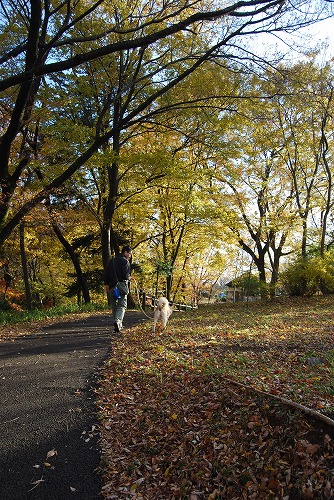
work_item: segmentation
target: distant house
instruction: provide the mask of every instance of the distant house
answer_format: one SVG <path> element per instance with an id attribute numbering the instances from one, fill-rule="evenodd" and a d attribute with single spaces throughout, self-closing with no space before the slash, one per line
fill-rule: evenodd
<path id="1" fill-rule="evenodd" d="M 233 284 L 233 281 L 229 281 L 231 282 L 226 283 L 225 287 L 226 301 L 229 302 L 238 302 L 243 294 L 242 295 L 242 291 L 240 288 Z"/>
<path id="2" fill-rule="evenodd" d="M 226 301 L 231 302 L 240 302 L 238 301 L 251 302 L 260 300 L 261 296 L 258 278 L 254 275 L 249 275 L 248 273 L 240 276 L 232 280 L 225 284 Z"/>

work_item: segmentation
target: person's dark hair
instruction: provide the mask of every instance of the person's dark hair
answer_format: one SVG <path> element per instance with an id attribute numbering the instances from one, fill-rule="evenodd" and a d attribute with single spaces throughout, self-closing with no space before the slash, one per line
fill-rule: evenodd
<path id="1" fill-rule="evenodd" d="M 128 253 L 132 252 L 132 250 L 130 246 L 124 246 L 122 249 L 122 254 L 125 252 L 130 252 Z"/>

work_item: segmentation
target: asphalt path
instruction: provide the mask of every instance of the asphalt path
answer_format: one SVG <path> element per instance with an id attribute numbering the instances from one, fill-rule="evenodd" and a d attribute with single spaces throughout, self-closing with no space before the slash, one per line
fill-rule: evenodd
<path id="1" fill-rule="evenodd" d="M 65 500 L 70 499 L 91 500 L 100 498 L 102 483 L 98 470 L 100 459 L 99 440 L 94 392 L 98 378 L 98 369 L 111 352 L 113 343 L 118 339 L 112 335 L 111 318 L 109 312 L 71 321 L 63 321 L 44 328 L 36 333 L 19 336 L 11 341 L 0 342 L 0 500 Z M 138 311 L 127 311 L 124 320 L 124 327 L 128 328 L 148 318 Z"/>

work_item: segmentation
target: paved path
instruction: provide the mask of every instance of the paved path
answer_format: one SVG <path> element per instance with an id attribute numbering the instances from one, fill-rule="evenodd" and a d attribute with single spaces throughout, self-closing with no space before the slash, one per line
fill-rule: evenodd
<path id="1" fill-rule="evenodd" d="M 76 321 L 65 321 L 43 328 L 40 332 L 18 337 L 13 341 L 0 342 L 0 500 L 65 500 L 70 499 L 91 500 L 100 498 L 102 484 L 99 475 L 95 470 L 99 464 L 98 435 L 94 428 L 96 421 L 93 387 L 96 382 L 97 371 L 110 351 L 112 342 L 110 314 L 98 314 Z M 124 323 L 125 329 L 147 318 L 141 313 L 136 311 L 127 311 Z"/>

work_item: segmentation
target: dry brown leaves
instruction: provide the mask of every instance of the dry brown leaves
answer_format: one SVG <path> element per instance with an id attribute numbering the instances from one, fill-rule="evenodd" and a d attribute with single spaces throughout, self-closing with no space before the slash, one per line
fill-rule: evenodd
<path id="1" fill-rule="evenodd" d="M 284 380 L 287 370 L 304 371 L 303 366 L 289 360 L 285 366 L 279 366 L 289 353 L 292 340 L 287 325 L 291 324 L 295 358 L 301 360 L 303 343 L 296 334 L 297 320 L 285 320 L 286 353 L 284 357 L 284 340 L 280 329 L 273 335 L 273 326 L 269 319 L 269 311 L 260 310 L 248 319 L 248 336 L 242 319 L 236 320 L 234 307 L 229 318 L 227 308 L 220 313 L 214 307 L 210 321 L 207 313 L 201 312 L 173 316 L 167 332 L 160 336 L 151 334 L 151 324 L 138 326 L 130 330 L 114 343 L 113 354 L 103 369 L 98 393 L 101 424 L 101 442 L 103 450 L 102 470 L 105 483 L 102 496 L 107 499 L 143 498 L 148 499 L 267 499 L 334 498 L 334 428 L 326 425 L 322 422 L 252 389 L 233 385 L 225 379 L 224 364 L 231 367 L 236 348 L 244 343 L 244 361 L 239 365 L 243 383 L 246 364 L 250 382 L 258 381 L 257 359 L 261 361 L 261 375 L 269 386 L 279 376 Z M 312 323 L 317 324 L 316 341 L 312 338 L 312 348 L 319 355 L 320 344 L 328 346 L 327 329 L 320 326 L 312 315 Z M 276 340 L 280 363 L 274 367 L 266 366 L 262 350 L 269 351 L 268 360 L 275 358 L 273 348 Z M 268 326 L 271 336 L 263 336 L 263 320 Z M 258 356 L 248 355 L 250 341 Z M 287 396 L 283 381 L 279 387 L 280 395 Z M 282 325 L 276 312 L 270 311 L 276 323 Z M 279 305 L 280 315 L 288 315 L 284 305 Z M 259 339 L 254 335 L 257 327 L 259 332 Z M 300 375 L 293 382 L 300 383 Z M 238 369 L 232 375 L 237 379 Z M 261 379 L 258 388 L 263 388 Z"/>

